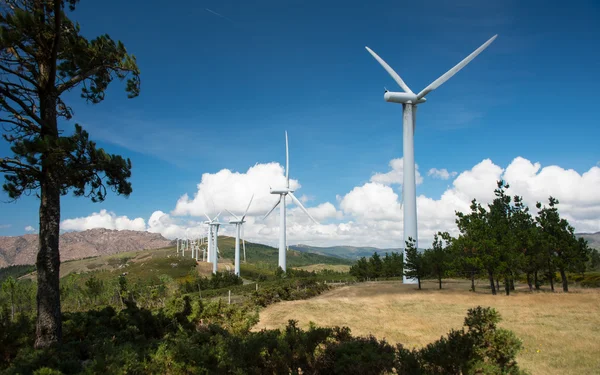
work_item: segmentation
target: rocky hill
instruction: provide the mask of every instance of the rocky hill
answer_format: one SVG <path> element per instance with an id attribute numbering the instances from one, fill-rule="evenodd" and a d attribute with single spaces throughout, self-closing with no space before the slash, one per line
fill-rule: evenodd
<path id="1" fill-rule="evenodd" d="M 113 254 L 123 252 L 147 249 L 155 249 L 174 245 L 174 241 L 164 238 L 161 234 L 138 231 L 124 230 L 111 230 L 98 228 L 79 232 L 70 232 L 60 235 L 60 245 L 61 261 Z M 5 267 L 10 265 L 35 264 L 38 245 L 38 236 L 33 233 L 21 236 L 11 237 L 0 237 L 0 267 Z"/>

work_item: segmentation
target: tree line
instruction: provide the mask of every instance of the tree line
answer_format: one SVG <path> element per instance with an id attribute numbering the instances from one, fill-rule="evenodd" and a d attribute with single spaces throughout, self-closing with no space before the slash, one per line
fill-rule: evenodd
<path id="1" fill-rule="evenodd" d="M 507 196 L 508 184 L 500 179 L 494 192 L 496 198 L 486 207 L 473 199 L 468 213 L 456 212 L 456 222 L 459 234 L 455 238 L 447 232 L 438 232 L 434 237 L 432 247 L 421 252 L 416 249 L 414 239 L 409 239 L 406 244 L 406 263 L 393 263 L 394 270 L 389 268 L 392 264 L 387 254 L 383 261 L 376 253 L 369 259 L 362 258 L 351 269 L 351 274 L 360 280 L 401 275 L 416 279 L 420 290 L 422 278 L 435 278 L 442 289 L 442 279 L 448 277 L 465 277 L 471 280 L 471 289 L 475 292 L 475 280 L 481 278 L 488 280 L 492 294 L 498 294 L 501 282 L 507 295 L 514 289 L 515 281 L 522 279 L 526 281 L 530 290 L 539 290 L 542 283 L 548 283 L 553 292 L 559 278 L 564 292 L 569 292 L 569 274 L 577 273 L 581 274 L 600 265 L 600 253 L 589 247 L 586 240 L 575 236 L 574 229 L 558 211 L 559 200 L 550 196 L 547 205 L 537 202 L 538 213 L 534 217 L 520 195 Z M 401 254 L 391 254 L 397 258 L 402 259 Z M 387 264 L 388 268 L 381 266 Z"/>

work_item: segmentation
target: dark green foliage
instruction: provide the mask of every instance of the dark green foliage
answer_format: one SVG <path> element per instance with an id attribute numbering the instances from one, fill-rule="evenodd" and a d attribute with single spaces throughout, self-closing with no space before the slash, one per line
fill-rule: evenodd
<path id="1" fill-rule="evenodd" d="M 439 289 L 442 289 L 442 279 L 446 277 L 451 267 L 451 260 L 448 247 L 443 246 L 442 238 L 447 238 L 451 237 L 447 233 L 443 234 L 439 233 L 439 234 L 434 235 L 433 245 L 431 249 L 427 249 L 423 254 L 424 262 L 427 266 L 429 272 L 429 276 L 436 278 L 439 284 Z"/>
<path id="2" fill-rule="evenodd" d="M 11 277 L 17 279 L 22 276 L 30 273 L 35 271 L 35 266 L 31 265 L 15 265 L 1 268 L 0 269 L 0 283 L 2 283 L 6 278 Z"/>
<path id="3" fill-rule="evenodd" d="M 349 273 L 360 281 L 372 279 L 385 278 L 401 277 L 403 270 L 403 258 L 401 254 L 393 252 L 390 254 L 386 253 L 382 259 L 376 252 L 368 260 L 364 257 L 360 258 L 350 269 Z"/>
<path id="4" fill-rule="evenodd" d="M 371 337 L 354 337 L 348 328 L 320 328 L 312 325 L 306 330 L 300 329 L 296 321 L 290 320 L 283 330 L 264 330 L 252 333 L 250 329 L 257 321 L 257 313 L 250 308 L 183 297 L 170 300 L 166 308 L 151 312 L 130 303 L 121 312 L 108 307 L 101 310 L 63 314 L 64 341 L 61 347 L 36 350 L 30 348 L 34 334 L 33 320 L 23 319 L 13 323 L 2 321 L 0 336 L 0 371 L 5 374 L 23 374 L 158 373 L 162 374 L 217 373 L 248 374 L 357 374 L 362 375 L 391 373 L 406 374 L 521 374 L 514 360 L 521 342 L 509 332 L 495 327 L 500 318 L 493 309 L 479 308 L 470 310 L 465 321 L 468 330 L 452 331 L 448 335 L 420 350 L 409 351 L 401 346 L 395 348 L 382 340 Z"/>
<path id="5" fill-rule="evenodd" d="M 281 301 L 287 301 L 305 299 L 313 297 L 318 295 L 329 289 L 327 285 L 312 279 L 289 279 L 267 286 L 262 286 L 258 291 L 254 291 L 251 296 L 252 302 L 258 306 L 266 307 L 271 304 Z"/>
<path id="6" fill-rule="evenodd" d="M 408 350 L 398 344 L 397 373 L 402 375 L 425 374 L 522 374 L 525 373 L 519 369 L 515 359 L 522 346 L 521 342 L 512 332 L 496 327 L 501 318 L 495 309 L 478 307 L 469 310 L 465 322 L 466 330 L 452 330 L 448 335 L 420 350 Z"/>
<path id="7" fill-rule="evenodd" d="M 404 275 L 408 278 L 416 278 L 418 282 L 418 289 L 421 289 L 421 279 L 425 277 L 429 273 L 429 269 L 424 254 L 419 252 L 415 245 L 415 240 L 409 237 L 409 239 L 406 243 L 406 261 L 404 267 Z"/>

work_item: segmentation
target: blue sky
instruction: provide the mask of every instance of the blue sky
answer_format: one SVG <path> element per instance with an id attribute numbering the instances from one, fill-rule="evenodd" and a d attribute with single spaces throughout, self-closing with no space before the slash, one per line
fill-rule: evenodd
<path id="1" fill-rule="evenodd" d="M 432 1 L 407 4 L 396 1 L 359 2 L 349 1 L 172 1 L 83 1 L 71 16 L 80 22 L 83 34 L 90 38 L 105 33 L 121 41 L 136 56 L 142 75 L 142 95 L 128 101 L 121 83 L 113 83 L 103 104 L 87 105 L 74 92 L 69 98 L 76 118 L 102 147 L 133 159 L 133 194 L 127 199 L 112 195 L 101 205 L 68 196 L 62 200 L 62 219 L 87 216 L 102 209 L 132 218 L 141 217 L 147 220 L 154 211 L 171 212 L 182 194 L 194 195 L 203 173 L 215 173 L 224 168 L 243 173 L 256 163 L 284 162 L 284 129 L 290 136 L 291 176 L 301 182 L 300 194 L 312 197 L 307 207 L 333 201 L 369 181 L 373 174 L 389 172 L 389 160 L 402 157 L 401 106 L 383 102 L 383 87 L 400 92 L 396 84 L 364 49 L 367 44 L 391 65 L 414 91 L 419 91 L 496 33 L 499 38 L 467 67 L 427 97 L 428 102 L 419 107 L 415 140 L 416 160 L 425 181 L 416 188 L 418 193 L 437 200 L 454 182 L 425 176 L 430 168 L 444 168 L 461 174 L 487 158 L 504 169 L 518 156 L 545 166 L 554 165 L 583 174 L 600 161 L 597 84 L 600 80 L 600 4 L 596 1 L 496 1 Z M 37 226 L 38 201 L 31 196 L 14 203 L 0 203 L 0 235 L 21 235 L 27 225 Z M 0 143 L 0 156 L 9 154 L 7 144 Z"/>

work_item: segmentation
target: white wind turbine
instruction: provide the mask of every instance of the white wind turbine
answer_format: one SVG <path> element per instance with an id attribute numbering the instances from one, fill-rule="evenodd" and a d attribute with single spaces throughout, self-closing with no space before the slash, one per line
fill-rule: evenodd
<path id="1" fill-rule="evenodd" d="M 252 196 L 246 210 L 241 219 L 231 212 L 232 211 L 227 210 L 227 212 L 231 214 L 236 220 L 230 220 L 228 224 L 234 224 L 236 227 L 235 254 L 235 261 L 234 259 L 235 266 L 234 273 L 238 276 L 240 276 L 240 233 L 243 228 L 244 220 L 246 216 L 253 199 L 254 194 Z M 244 261 L 245 259 L 245 242 L 242 235 L 242 239 L 244 251 Z"/>
<path id="2" fill-rule="evenodd" d="M 218 231 L 219 227 L 223 223 L 218 222 L 218 218 L 222 212 L 219 212 L 212 220 L 205 212 L 205 216 L 209 219 L 205 223 L 209 225 L 208 251 L 208 262 L 213 262 L 213 274 L 217 272 L 218 266 L 218 256 L 217 251 L 218 235 Z"/>
<path id="3" fill-rule="evenodd" d="M 267 218 L 272 211 L 281 203 L 280 210 L 280 225 L 279 232 L 280 230 L 279 247 L 279 265 L 285 273 L 286 269 L 286 199 L 286 195 L 290 196 L 296 205 L 300 207 L 314 223 L 319 224 L 308 212 L 298 199 L 294 196 L 293 192 L 290 188 L 289 179 L 289 161 L 288 140 L 287 131 L 285 132 L 286 144 L 286 187 L 274 190 L 270 190 L 270 194 L 276 194 L 280 195 L 279 199 L 269 212 L 263 217 L 263 220 Z"/>
<path id="4" fill-rule="evenodd" d="M 455 66 L 430 84 L 418 94 L 413 93 L 397 73 L 382 59 L 373 51 L 369 47 L 365 47 L 370 54 L 374 57 L 398 84 L 405 92 L 391 92 L 385 89 L 384 99 L 388 102 L 399 103 L 403 105 L 403 179 L 402 191 L 403 199 L 404 226 L 403 230 L 404 236 L 404 240 L 403 245 L 404 249 L 409 237 L 415 240 L 415 247 L 418 243 L 417 228 L 416 191 L 414 149 L 414 141 L 415 121 L 417 105 L 426 101 L 425 96 L 430 92 L 439 87 L 459 71 L 491 44 L 496 39 L 497 35 L 495 35 Z M 403 276 L 403 283 L 416 283 L 417 279 L 408 279 Z M 404 259 L 406 263 L 406 250 L 404 250 Z"/>

